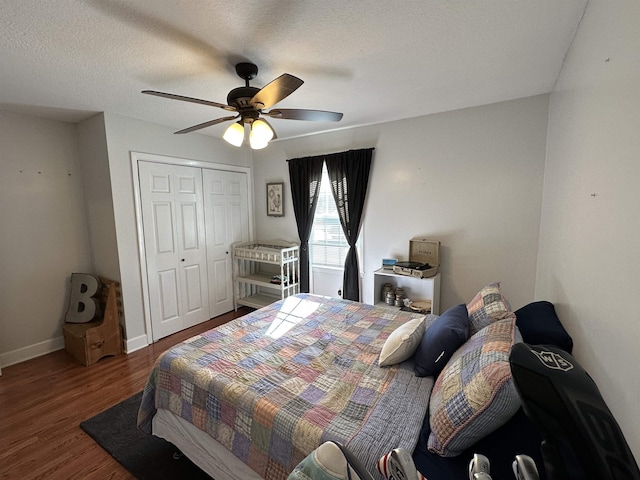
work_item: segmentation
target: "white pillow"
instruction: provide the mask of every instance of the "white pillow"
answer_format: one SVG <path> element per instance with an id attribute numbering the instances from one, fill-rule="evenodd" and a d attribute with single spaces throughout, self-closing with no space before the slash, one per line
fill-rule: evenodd
<path id="1" fill-rule="evenodd" d="M 425 317 L 411 320 L 399 327 L 390 334 L 382 348 L 379 359 L 379 366 L 390 366 L 404 361 L 411 357 L 415 352 L 425 332 Z"/>

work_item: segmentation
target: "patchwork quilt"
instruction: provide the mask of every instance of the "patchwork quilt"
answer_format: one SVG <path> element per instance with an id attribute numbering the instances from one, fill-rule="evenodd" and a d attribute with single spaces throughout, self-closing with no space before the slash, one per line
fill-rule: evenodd
<path id="1" fill-rule="evenodd" d="M 415 377 L 412 364 L 407 362 L 391 367 L 378 367 L 378 357 L 385 340 L 394 329 L 418 315 L 342 300 L 305 294 L 298 294 L 187 340 L 164 353 L 156 362 L 144 391 L 137 424 L 144 431 L 151 433 L 151 422 L 157 408 L 169 410 L 207 433 L 265 479 L 285 479 L 295 466 L 324 441 L 339 441 L 353 451 L 375 475 L 375 461 L 392 449 L 400 447 L 414 451 L 433 385 L 433 377 Z M 430 324 L 436 317 L 428 316 L 426 320 Z"/>

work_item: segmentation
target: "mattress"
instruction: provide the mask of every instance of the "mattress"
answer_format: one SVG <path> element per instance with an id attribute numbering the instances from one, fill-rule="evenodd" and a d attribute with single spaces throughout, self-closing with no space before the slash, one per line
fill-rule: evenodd
<path id="1" fill-rule="evenodd" d="M 152 424 L 153 434 L 170 442 L 182 452 L 188 452 L 187 457 L 201 469 L 216 480 L 263 480 L 258 474 L 232 454 L 230 451 L 207 434 L 180 417 L 164 409 L 159 409 L 153 419 Z"/>

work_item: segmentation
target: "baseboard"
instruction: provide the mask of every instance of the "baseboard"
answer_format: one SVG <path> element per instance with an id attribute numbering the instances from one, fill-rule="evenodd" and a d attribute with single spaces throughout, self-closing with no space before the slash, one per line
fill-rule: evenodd
<path id="1" fill-rule="evenodd" d="M 0 376 L 1 374 L 1 369 L 22 362 L 65 348 L 64 341 L 64 337 L 61 336 L 4 353 L 0 354 Z M 130 353 L 150 345 L 146 335 L 142 335 L 126 341 L 125 348 L 126 353 Z"/>
<path id="2" fill-rule="evenodd" d="M 64 338 L 62 336 L 51 339 L 4 353 L 0 354 L 0 368 L 6 367 L 32 359 L 64 348 Z"/>
<path id="3" fill-rule="evenodd" d="M 140 349 L 148 346 L 149 342 L 146 334 L 130 339 L 125 340 L 125 352 L 128 354 Z"/>

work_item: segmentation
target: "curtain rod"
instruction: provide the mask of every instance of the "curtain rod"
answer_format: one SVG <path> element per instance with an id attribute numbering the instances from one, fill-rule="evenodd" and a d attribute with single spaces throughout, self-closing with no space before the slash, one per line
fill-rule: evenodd
<path id="1" fill-rule="evenodd" d="M 322 157 L 330 155 L 340 154 L 345 153 L 359 151 L 373 151 L 376 149 L 373 147 L 368 147 L 370 148 L 352 149 L 346 151 L 338 152 L 327 153 L 316 155 L 311 155 L 304 157 L 298 157 L 291 159 L 287 159 L 286 161 L 294 160 L 298 158 L 309 158 Z"/>

